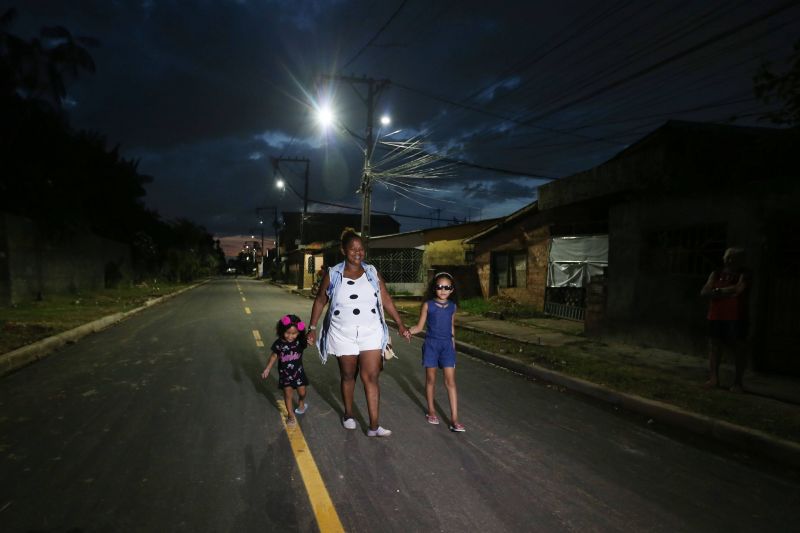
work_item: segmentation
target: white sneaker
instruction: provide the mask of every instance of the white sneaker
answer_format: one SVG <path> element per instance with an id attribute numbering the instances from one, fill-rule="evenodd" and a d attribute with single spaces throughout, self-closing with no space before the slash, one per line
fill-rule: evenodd
<path id="1" fill-rule="evenodd" d="M 354 430 L 357 426 L 356 421 L 352 418 L 342 419 L 342 424 L 345 429 Z"/>
<path id="2" fill-rule="evenodd" d="M 391 436 L 392 432 L 379 426 L 376 430 L 367 430 L 367 437 L 386 437 Z"/>

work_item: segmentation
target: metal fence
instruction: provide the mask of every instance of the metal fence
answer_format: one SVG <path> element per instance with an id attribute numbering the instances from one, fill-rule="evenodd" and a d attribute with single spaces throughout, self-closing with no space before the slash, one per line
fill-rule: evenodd
<path id="1" fill-rule="evenodd" d="M 375 249 L 370 251 L 367 261 L 376 267 L 387 283 L 417 283 L 425 281 L 422 265 L 423 251 L 415 249 Z"/>

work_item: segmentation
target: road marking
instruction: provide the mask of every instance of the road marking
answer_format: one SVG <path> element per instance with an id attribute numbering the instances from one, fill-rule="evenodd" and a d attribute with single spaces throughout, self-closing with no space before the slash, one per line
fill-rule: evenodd
<path id="1" fill-rule="evenodd" d="M 291 447 L 299 468 L 319 529 L 321 533 L 345 532 L 340 520 L 308 446 L 299 425 L 290 427 L 286 423 L 287 411 L 282 399 L 274 398 L 281 413 L 284 427 L 289 439 Z"/>
<path id="2" fill-rule="evenodd" d="M 258 330 L 253 330 L 252 332 L 255 339 L 256 345 L 258 347 L 264 347 L 264 344 L 261 338 L 260 334 Z"/>
<path id="3" fill-rule="evenodd" d="M 251 311 L 249 307 L 244 307 L 245 313 L 247 314 L 251 314 Z"/>
<path id="4" fill-rule="evenodd" d="M 242 298 L 241 298 L 243 302 L 246 302 L 246 299 L 243 295 Z"/>

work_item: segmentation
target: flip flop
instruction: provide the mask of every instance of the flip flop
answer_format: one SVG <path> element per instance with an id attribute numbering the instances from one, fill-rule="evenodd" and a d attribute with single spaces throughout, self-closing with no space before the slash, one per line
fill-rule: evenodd
<path id="1" fill-rule="evenodd" d="M 449 429 L 454 432 L 465 432 L 466 430 L 465 426 L 463 424 L 457 423 L 452 425 L 451 425 Z"/>

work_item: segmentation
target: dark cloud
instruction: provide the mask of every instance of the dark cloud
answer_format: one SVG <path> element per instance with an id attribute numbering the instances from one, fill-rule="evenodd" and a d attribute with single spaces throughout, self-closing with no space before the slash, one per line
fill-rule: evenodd
<path id="1" fill-rule="evenodd" d="M 32 35 L 40 25 L 63 24 L 75 34 L 99 38 L 103 46 L 93 50 L 98 72 L 70 86 L 70 115 L 76 127 L 101 131 L 128 156 L 141 158 L 141 169 L 156 179 L 148 191 L 148 202 L 169 218 L 186 216 L 218 232 L 243 233 L 253 224 L 256 205 L 279 205 L 284 209 L 299 209 L 302 203 L 289 191 L 281 195 L 272 185 L 271 157 L 285 155 L 311 158 L 311 198 L 360 206 L 357 190 L 363 158 L 361 148 L 344 134 L 320 137 L 307 110 L 316 93 L 315 76 L 351 62 L 342 73 L 390 79 L 394 84 L 380 97 L 378 111 L 392 114 L 394 127 L 422 134 L 430 150 L 446 150 L 451 157 L 483 165 L 560 178 L 602 162 L 670 118 L 721 122 L 736 114 L 745 125 L 754 123 L 760 104 L 752 98 L 751 79 L 757 65 L 765 59 L 778 60 L 789 55 L 800 8 L 793 8 L 732 33 L 674 61 L 668 59 L 781 4 L 777 0 L 728 6 L 710 2 L 604 3 L 570 0 L 559 3 L 409 0 L 386 28 L 376 36 L 400 3 L 362 0 L 238 1 L 85 0 L 78 5 L 52 0 L 23 4 L 15 30 Z M 376 183 L 373 207 L 389 212 L 463 218 L 483 207 L 484 214 L 508 212 L 533 199 L 538 181 L 459 166 L 449 180 L 419 182 L 427 188 L 410 198 Z M 359 136 L 366 122 L 363 86 L 337 85 L 335 97 L 339 118 Z M 288 164 L 287 177 L 298 191 L 302 191 L 302 170 Z M 400 218 L 404 230 L 429 223 Z"/>

